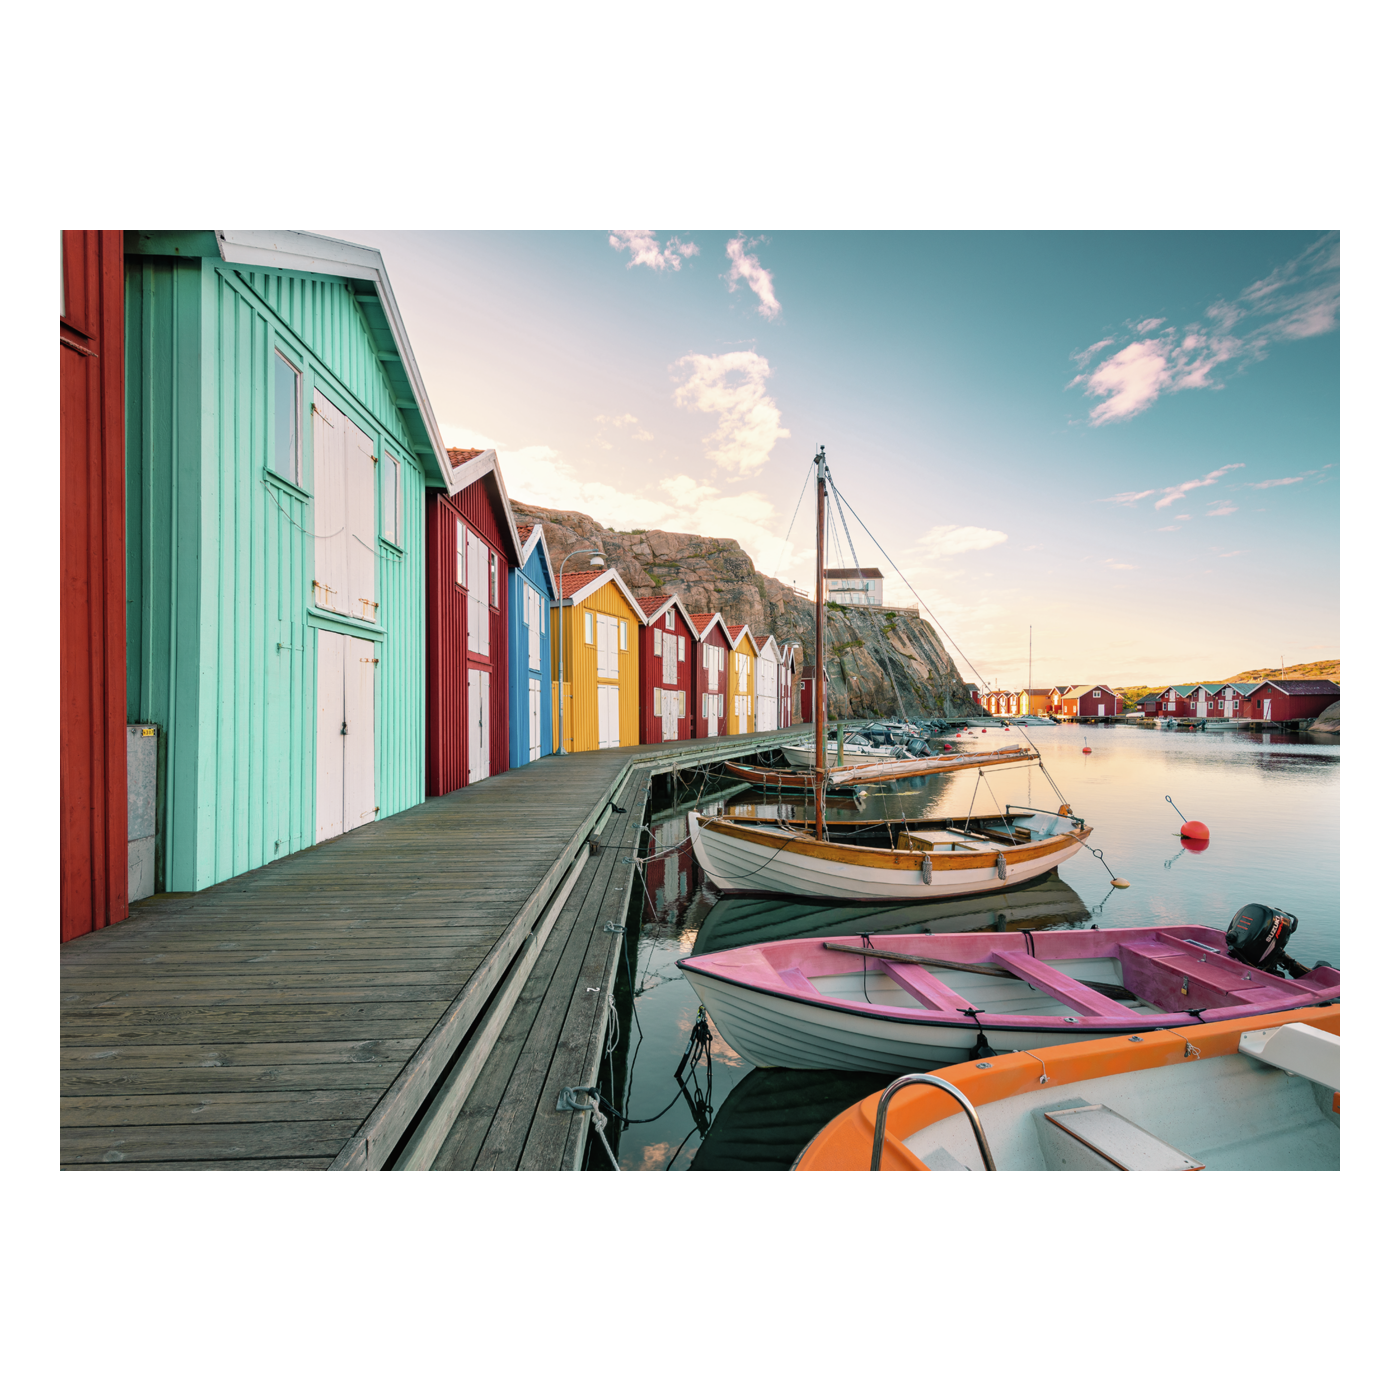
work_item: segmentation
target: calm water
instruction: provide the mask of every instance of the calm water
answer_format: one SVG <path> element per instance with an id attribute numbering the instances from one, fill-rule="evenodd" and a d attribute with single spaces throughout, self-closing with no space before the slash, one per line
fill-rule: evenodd
<path id="1" fill-rule="evenodd" d="M 888 1082 L 881 1076 L 755 1069 L 714 1034 L 708 1071 L 703 1057 L 679 1085 L 674 1075 L 696 1024 L 697 998 L 673 963 L 687 954 L 775 938 L 861 931 L 947 931 L 995 927 L 1000 915 L 1011 928 L 1128 927 L 1195 922 L 1223 930 L 1238 907 L 1254 901 L 1281 907 L 1299 918 L 1288 952 L 1309 965 L 1321 957 L 1339 966 L 1339 745 L 1281 733 L 1202 732 L 1075 725 L 1026 729 L 1074 812 L 1094 827 L 1089 842 L 1130 889 L 1114 890 L 1103 864 L 1082 851 L 1046 880 L 999 896 L 898 907 L 854 908 L 774 899 L 716 898 L 685 842 L 684 817 L 662 815 L 653 823 L 641 927 L 630 934 L 616 990 L 619 1033 L 602 1075 L 603 1094 L 634 1121 L 613 1139 L 623 1169 L 784 1169 L 815 1132 L 841 1109 Z M 1008 802 L 1055 809 L 1060 801 L 1038 770 L 990 769 L 981 783 L 969 773 L 913 781 L 896 792 L 830 804 L 831 816 L 882 818 L 989 814 Z M 1205 851 L 1185 850 L 1177 834 L 1181 820 L 1164 799 L 1168 793 L 1188 818 L 1206 822 L 1212 836 Z M 993 749 L 1019 740 L 1021 732 L 977 725 L 954 749 Z M 728 810 L 754 811 L 760 793 L 732 794 Z"/>

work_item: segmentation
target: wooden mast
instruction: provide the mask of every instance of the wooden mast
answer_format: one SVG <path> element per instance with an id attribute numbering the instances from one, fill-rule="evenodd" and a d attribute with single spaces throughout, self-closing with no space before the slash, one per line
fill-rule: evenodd
<path id="1" fill-rule="evenodd" d="M 815 747 L 814 757 L 815 777 L 815 836 L 817 840 L 825 839 L 824 809 L 827 699 L 824 678 L 824 549 L 827 467 L 823 444 L 814 459 L 816 470 L 816 591 L 814 691 L 813 711 Z"/>

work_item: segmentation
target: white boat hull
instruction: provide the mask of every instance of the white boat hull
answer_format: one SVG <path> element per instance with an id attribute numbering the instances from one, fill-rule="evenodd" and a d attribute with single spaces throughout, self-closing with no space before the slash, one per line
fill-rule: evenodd
<path id="1" fill-rule="evenodd" d="M 966 1059 L 975 1046 L 978 1029 L 969 1018 L 967 1028 L 892 1021 L 782 997 L 684 969 L 684 973 L 726 1042 L 745 1059 L 763 1068 L 866 1070 L 892 1074 Z M 1123 1034 L 1118 1028 L 1104 1034 L 1045 1030 L 1018 1031 L 989 1027 L 985 1033 L 994 1053 L 1003 1053 Z"/>
<path id="2" fill-rule="evenodd" d="M 927 883 L 920 869 L 899 869 L 811 857 L 795 850 L 752 843 L 700 823 L 694 811 L 688 815 L 689 834 L 698 860 L 715 887 L 722 891 L 781 894 L 843 902 L 879 902 L 912 901 L 998 892 L 1041 876 L 1070 858 L 1081 849 L 1080 841 L 1050 842 L 1043 854 L 1007 862 L 1005 878 L 999 878 L 994 864 L 933 870 Z M 782 838 L 788 834 L 775 827 L 757 829 Z"/>
<path id="3" fill-rule="evenodd" d="M 897 756 L 894 749 L 882 746 L 878 747 L 847 742 L 839 750 L 836 742 L 830 742 L 827 747 L 828 767 L 834 767 L 839 753 L 844 763 L 855 757 L 862 760 L 879 762 L 895 760 Z M 815 766 L 816 752 L 815 745 L 805 746 L 785 746 L 781 750 L 790 765 L 797 768 Z"/>

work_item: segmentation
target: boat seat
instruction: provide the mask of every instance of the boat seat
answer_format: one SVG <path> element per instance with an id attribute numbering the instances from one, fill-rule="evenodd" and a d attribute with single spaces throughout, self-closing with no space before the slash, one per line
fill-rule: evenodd
<path id="1" fill-rule="evenodd" d="M 779 978 L 793 991 L 805 997 L 819 999 L 824 996 L 820 991 L 798 968 L 788 968 L 778 972 Z"/>
<path id="2" fill-rule="evenodd" d="M 938 1011 L 961 1011 L 972 1008 L 973 1004 L 963 998 L 950 987 L 921 966 L 877 959 L 877 966 L 893 981 L 927 1009 Z"/>
<path id="3" fill-rule="evenodd" d="M 1241 1033 L 1239 1052 L 1283 1070 L 1288 1074 L 1301 1076 L 1334 1091 L 1340 1090 L 1340 1037 L 1303 1023 L 1286 1023 L 1282 1025 Z"/>
<path id="4" fill-rule="evenodd" d="M 1085 1016 L 1122 1018 L 1129 1010 L 1124 1005 L 1094 991 L 1075 979 L 1057 971 L 1044 962 L 1020 952 L 995 952 L 990 955 L 992 962 L 1010 971 L 1033 987 Z"/>
<path id="5" fill-rule="evenodd" d="M 1153 1135 L 1134 1122 L 1102 1104 L 1087 1104 L 1080 1100 L 1055 1109 L 1047 1109 L 1034 1113 L 1042 1154 L 1047 1170 L 1090 1171 L 1160 1171 L 1203 1170 L 1203 1164 Z"/>

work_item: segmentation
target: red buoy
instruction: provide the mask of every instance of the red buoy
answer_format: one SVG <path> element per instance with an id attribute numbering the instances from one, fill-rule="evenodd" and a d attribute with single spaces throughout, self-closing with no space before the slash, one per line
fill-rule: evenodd
<path id="1" fill-rule="evenodd" d="M 1180 829 L 1180 834 L 1183 839 L 1195 841 L 1207 841 L 1210 837 L 1209 829 L 1204 823 L 1192 820 L 1184 823 Z"/>
<path id="2" fill-rule="evenodd" d="M 1182 836 L 1182 848 L 1195 853 L 1202 853 L 1208 848 L 1209 840 L 1204 838 L 1191 838 Z M 1201 826 L 1200 822 L 1191 824 Z"/>
<path id="3" fill-rule="evenodd" d="M 984 727 L 981 732 L 984 733 L 988 732 L 987 731 Z"/>
<path id="4" fill-rule="evenodd" d="M 1091 747 L 1086 746 L 1082 748 L 1082 753 L 1086 754 L 1090 754 L 1092 751 Z"/>

